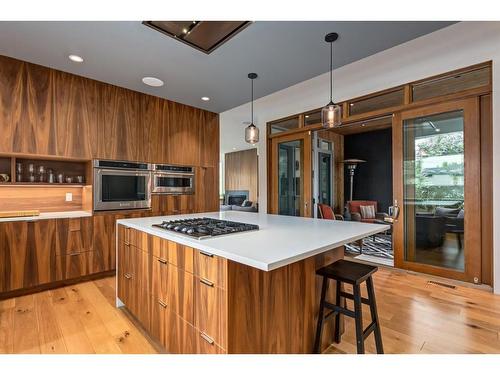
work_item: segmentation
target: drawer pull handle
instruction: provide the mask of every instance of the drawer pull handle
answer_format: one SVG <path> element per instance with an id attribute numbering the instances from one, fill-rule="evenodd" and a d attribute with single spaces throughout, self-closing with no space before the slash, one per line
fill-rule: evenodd
<path id="1" fill-rule="evenodd" d="M 200 254 L 205 256 L 210 257 L 212 258 L 214 255 L 200 250 L 199 252 Z"/>
<path id="2" fill-rule="evenodd" d="M 200 278 L 200 282 L 208 286 L 213 287 L 214 287 L 214 283 L 209 280 L 208 280 L 204 278 Z"/>
<path id="3" fill-rule="evenodd" d="M 124 243 L 126 246 L 130 246 L 130 242 L 125 241 Z"/>
<path id="4" fill-rule="evenodd" d="M 78 252 L 72 252 L 67 255 L 72 256 L 77 256 L 81 254 Z"/>
<path id="5" fill-rule="evenodd" d="M 215 341 L 209 336 L 203 332 L 201 332 L 200 336 L 211 345 L 213 345 Z"/>
<path id="6" fill-rule="evenodd" d="M 132 275 L 128 273 L 127 273 L 123 276 L 127 279 L 131 279 L 132 277 Z"/>
<path id="7" fill-rule="evenodd" d="M 167 264 L 167 260 L 159 258 L 158 261 L 163 264 Z"/>
<path id="8" fill-rule="evenodd" d="M 159 305 L 163 307 L 163 308 L 167 308 L 167 304 L 164 302 L 160 300 L 158 300 Z"/>

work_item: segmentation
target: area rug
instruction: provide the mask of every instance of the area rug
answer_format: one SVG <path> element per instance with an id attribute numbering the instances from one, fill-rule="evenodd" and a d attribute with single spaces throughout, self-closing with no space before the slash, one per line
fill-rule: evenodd
<path id="1" fill-rule="evenodd" d="M 375 237 L 371 236 L 363 239 L 362 254 L 360 254 L 358 243 L 352 243 L 345 245 L 345 249 L 346 255 L 354 257 L 357 259 L 373 262 L 377 262 L 389 265 L 393 264 L 394 255 L 392 248 L 392 239 L 390 234 L 377 234 Z"/>

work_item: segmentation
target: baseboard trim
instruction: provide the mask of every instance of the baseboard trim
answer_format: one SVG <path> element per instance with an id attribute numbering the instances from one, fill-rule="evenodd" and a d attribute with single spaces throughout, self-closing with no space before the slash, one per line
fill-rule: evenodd
<path id="1" fill-rule="evenodd" d="M 20 296 L 37 293 L 42 291 L 54 289 L 83 282 L 102 278 L 116 275 L 116 270 L 110 270 L 106 271 L 97 273 L 83 276 L 76 278 L 66 280 L 62 280 L 26 288 L 9 291 L 0 293 L 0 300 L 3 300 Z"/>

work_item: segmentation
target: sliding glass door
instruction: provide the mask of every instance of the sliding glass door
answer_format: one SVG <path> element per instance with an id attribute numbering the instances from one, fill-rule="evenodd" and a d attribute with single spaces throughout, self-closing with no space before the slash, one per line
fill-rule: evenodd
<path id="1" fill-rule="evenodd" d="M 399 221 L 395 226 L 395 262 L 397 267 L 473 282 L 480 282 L 481 246 L 480 219 L 480 186 L 479 182 L 480 158 L 478 105 L 476 99 L 471 99 L 435 105 L 419 109 L 411 110 L 396 115 L 393 134 L 395 162 L 394 168 L 395 178 L 395 195 L 402 208 Z"/>
<path id="2" fill-rule="evenodd" d="M 307 133 L 299 133 L 301 134 L 277 137 L 273 138 L 271 144 L 271 174 L 272 188 L 270 193 L 271 205 L 270 203 L 271 212 L 279 215 L 298 216 L 311 216 L 311 181 L 311 135 Z"/>

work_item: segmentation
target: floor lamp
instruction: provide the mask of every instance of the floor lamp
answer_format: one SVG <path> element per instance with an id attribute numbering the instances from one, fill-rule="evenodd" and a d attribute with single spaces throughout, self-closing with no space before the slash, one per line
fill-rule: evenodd
<path id="1" fill-rule="evenodd" d="M 341 163 L 346 165 L 347 168 L 349 173 L 350 183 L 350 188 L 349 201 L 353 201 L 353 182 L 354 174 L 358 164 L 366 162 L 365 160 L 357 159 L 348 159 L 341 161 Z"/>

